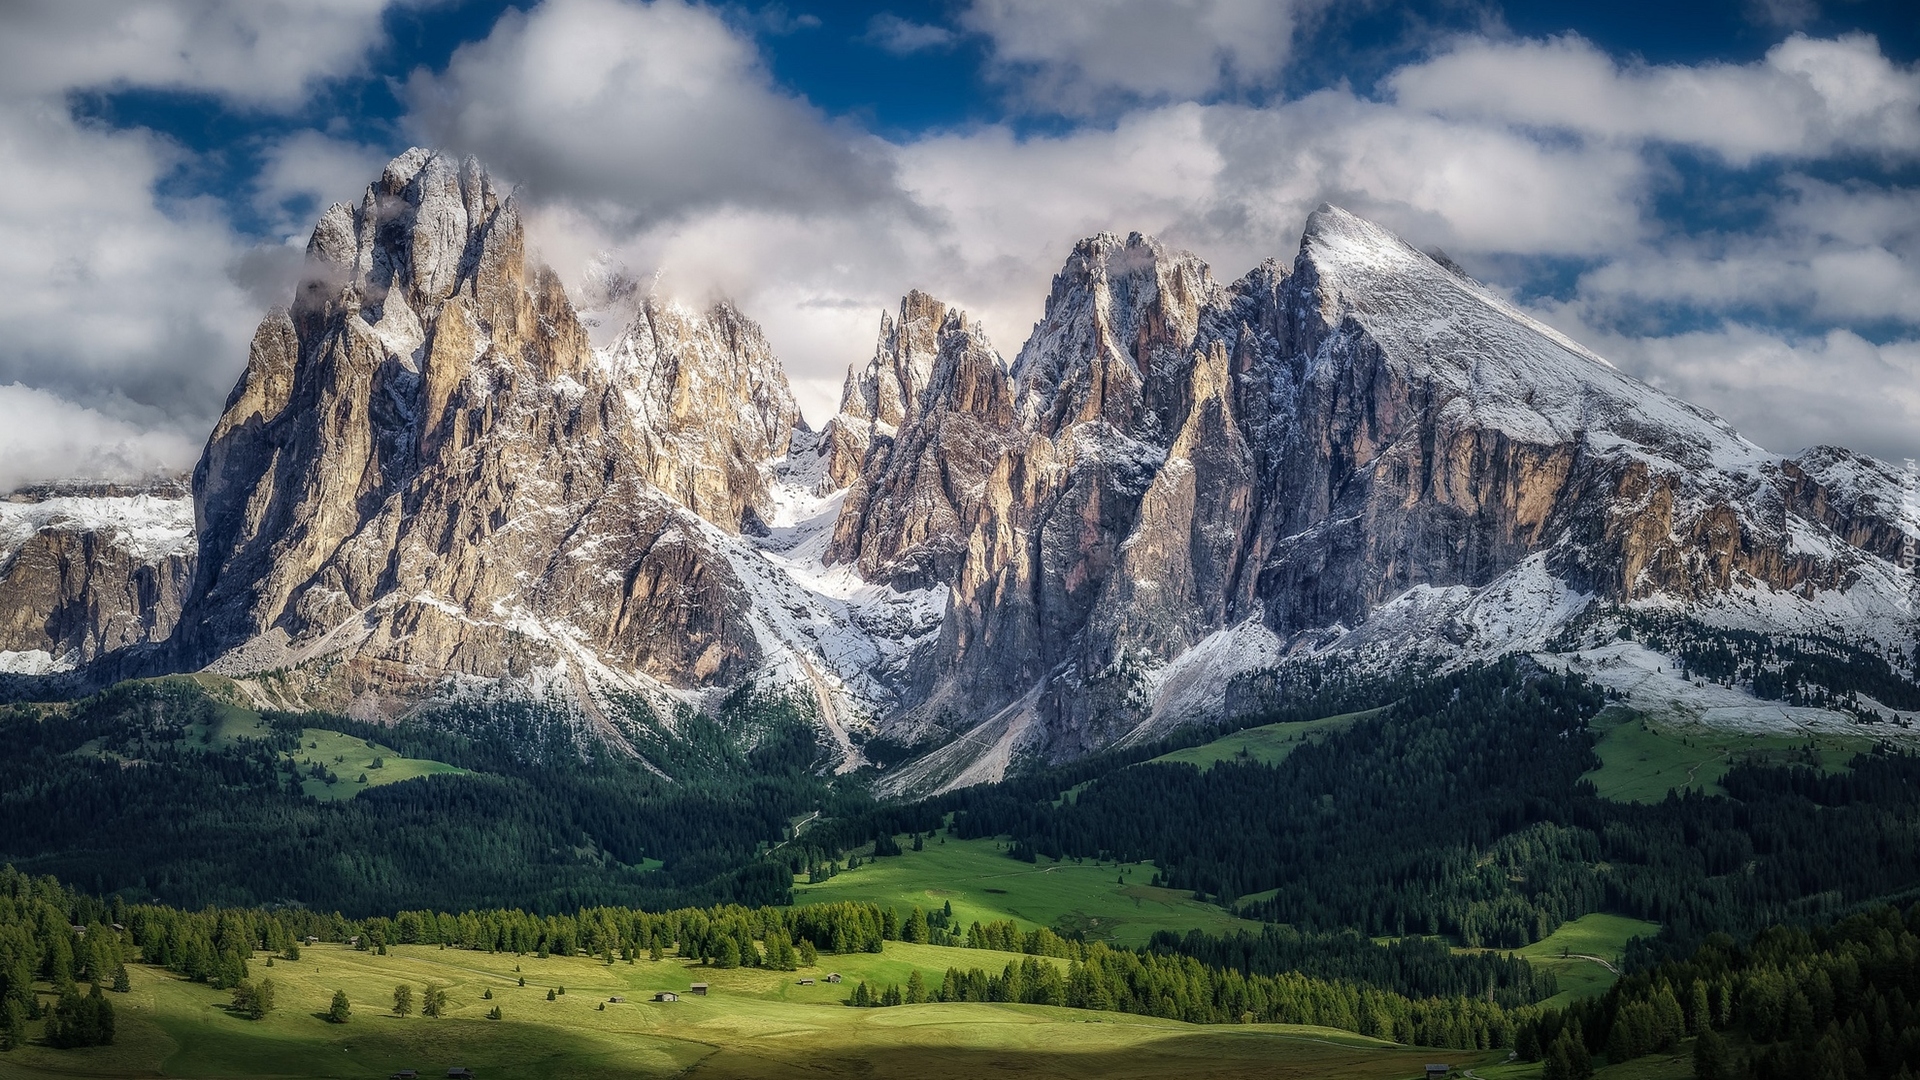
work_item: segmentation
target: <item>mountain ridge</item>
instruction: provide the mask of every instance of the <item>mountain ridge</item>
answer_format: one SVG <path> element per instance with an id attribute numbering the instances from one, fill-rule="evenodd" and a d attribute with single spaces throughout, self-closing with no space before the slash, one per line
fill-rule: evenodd
<path id="1" fill-rule="evenodd" d="M 917 290 L 883 316 L 871 359 L 850 366 L 839 412 L 816 434 L 805 425 L 765 335 L 730 303 L 698 311 L 645 295 L 602 347 L 551 271 L 528 258 L 513 196 L 499 193 L 478 163 L 417 149 L 395 158 L 357 206 L 335 204 L 317 224 L 294 303 L 269 313 L 193 479 L 192 558 L 101 563 L 99 594 L 143 572 L 178 592 L 100 608 L 98 634 L 20 553 L 84 529 L 19 531 L 0 570 L 1 660 L 19 675 L 97 664 L 124 649 L 153 670 L 211 669 L 240 677 L 263 701 L 389 716 L 476 685 L 565 703 L 586 736 L 635 754 L 636 733 L 674 730 L 677 715 L 752 682 L 798 695 L 846 768 L 869 736 L 935 749 L 880 780 L 899 795 L 999 777 L 1026 758 L 1061 759 L 1221 715 L 1237 681 L 1303 661 L 1452 664 L 1545 646 L 1594 609 L 1673 609 L 1733 625 L 1768 621 L 1888 642 L 1916 637 L 1905 549 L 1919 532 L 1892 466 L 1834 447 L 1772 456 L 1712 415 L 1643 384 L 1391 232 L 1330 205 L 1311 214 L 1292 263 L 1273 258 L 1225 285 L 1196 257 L 1136 233 L 1083 239 L 1053 281 L 1044 315 L 1009 365 L 969 315 Z"/>

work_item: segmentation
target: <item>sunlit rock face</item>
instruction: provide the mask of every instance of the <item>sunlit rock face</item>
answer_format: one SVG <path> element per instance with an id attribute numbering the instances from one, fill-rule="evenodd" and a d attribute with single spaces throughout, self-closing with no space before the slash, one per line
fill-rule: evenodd
<path id="1" fill-rule="evenodd" d="M 183 663 L 249 671 L 326 656 L 346 661 L 349 690 L 431 683 L 451 673 L 491 679 L 559 668 L 581 686 L 603 667 L 682 687 L 737 681 L 762 655 L 745 615 L 749 600 L 717 544 L 754 517 L 766 463 L 784 452 L 798 412 L 759 329 L 726 306 L 701 315 L 650 302 L 609 351 L 595 353 L 554 273 L 528 261 L 515 199 L 502 196 L 477 163 L 414 149 L 394 160 L 357 206 L 334 205 L 313 231 L 305 279 L 289 309 L 269 314 L 193 478 L 199 557 L 177 646 Z"/>

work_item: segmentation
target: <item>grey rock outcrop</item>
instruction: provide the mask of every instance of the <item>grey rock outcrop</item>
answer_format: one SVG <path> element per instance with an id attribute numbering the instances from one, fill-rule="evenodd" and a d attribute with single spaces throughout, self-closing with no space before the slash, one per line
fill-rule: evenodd
<path id="1" fill-rule="evenodd" d="M 111 654 L 168 640 L 178 621 L 194 555 L 191 503 L 181 483 L 163 482 L 149 485 L 60 485 L 18 491 L 0 504 L 0 672 L 35 675 L 77 668 Z"/>
<path id="2" fill-rule="evenodd" d="M 881 344 L 868 376 L 848 389 L 856 407 L 878 401 L 866 451 L 837 521 L 825 562 L 856 564 L 866 579 L 906 590 L 949 585 L 965 563 L 968 533 L 988 512 L 991 476 L 1004 456 L 1025 440 L 1015 419 L 1010 379 L 981 329 L 964 314 L 915 291 L 902 302 L 900 322 L 883 324 Z M 836 426 L 858 415 L 843 411 Z"/>
<path id="3" fill-rule="evenodd" d="M 606 355 L 607 377 L 622 388 L 634 417 L 633 440 L 649 482 L 722 529 L 757 531 L 767 510 L 766 464 L 787 454 L 800 415 L 783 370 L 759 328 L 728 303 L 716 304 L 702 315 L 650 296 Z"/>
<path id="4" fill-rule="evenodd" d="M 925 790 L 997 777 L 1018 756 L 1068 757 L 1180 721 L 1196 680 L 1220 686 L 1237 670 L 1328 647 L 1443 656 L 1534 647 L 1588 602 L 1763 606 L 1855 588 L 1853 607 L 1912 625 L 1888 587 L 1890 562 L 1915 526 L 1898 519 L 1892 470 L 1842 451 L 1819 450 L 1788 462 L 1745 440 L 1718 418 L 1637 382 L 1448 266 L 1336 207 L 1314 213 L 1292 266 L 1270 260 L 1230 287 L 1218 286 L 1198 260 L 1139 237 L 1099 236 L 1076 247 L 1012 373 L 1018 429 L 997 434 L 1003 450 L 973 517 L 921 710 L 901 723 L 917 730 L 930 714 L 973 718 L 965 737 L 887 780 L 891 791 Z M 890 457 L 876 447 L 845 505 L 842 530 L 870 534 L 875 471 L 891 476 Z M 903 421 L 892 444 L 919 443 L 918 424 L 953 422 L 946 413 Z M 1491 593 L 1507 602 L 1498 612 L 1473 606 Z"/>

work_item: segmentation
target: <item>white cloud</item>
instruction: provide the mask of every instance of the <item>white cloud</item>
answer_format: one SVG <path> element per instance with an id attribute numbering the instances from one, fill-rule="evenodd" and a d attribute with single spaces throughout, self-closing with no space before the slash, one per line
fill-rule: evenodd
<path id="1" fill-rule="evenodd" d="M 265 151 L 263 164 L 254 181 L 254 208 L 273 221 L 275 230 L 302 243 L 320 212 L 336 201 L 355 202 L 392 156 L 384 150 L 330 137 L 318 131 L 305 130 L 280 138 Z"/>
<path id="2" fill-rule="evenodd" d="M 202 443 L 179 432 L 126 421 L 74 403 L 46 391 L 13 383 L 0 385 L 0 493 L 8 492 L 23 484 L 51 479 L 128 479 L 177 473 L 192 466 Z"/>
<path id="3" fill-rule="evenodd" d="M 1267 246 L 1288 243 L 1314 205 L 1329 200 L 1379 220 L 1422 245 L 1440 244 L 1459 251 L 1559 255 L 1604 253 L 1629 245 L 1641 236 L 1648 172 L 1639 156 L 1611 147 L 1542 143 L 1500 126 L 1447 120 L 1362 99 L 1334 89 L 1273 108 L 1218 106 L 1208 109 L 1208 133 L 1225 161 L 1212 214 L 1222 239 L 1251 234 Z"/>
<path id="4" fill-rule="evenodd" d="M 1566 311 L 1549 311 L 1544 316 L 1612 360 L 1620 368 L 1670 393 L 1715 411 L 1754 441 L 1778 453 L 1789 454 L 1813 445 L 1837 444 L 1895 461 L 1920 454 L 1920 340 L 1908 338 L 1877 345 L 1846 329 L 1801 338 L 1766 327 L 1733 322 L 1712 329 L 1667 336 L 1639 337 L 1612 334 L 1585 324 Z"/>
<path id="5" fill-rule="evenodd" d="M 242 103 L 283 106 L 297 103 L 315 80 L 359 71 L 367 53 L 382 37 L 381 16 L 389 0 L 17 0 L 6 5 L 0 37 L 0 89 L 15 93 L 56 93 L 72 88 L 156 87 L 207 92 Z"/>
<path id="6" fill-rule="evenodd" d="M 180 152 L 151 135 L 79 127 L 58 107 L 34 100 L 0 110 L 0 188 L 9 194 L 0 204 L 0 382 L 26 382 L 84 400 L 117 394 L 176 413 L 187 426 L 207 423 L 243 363 L 251 325 L 260 313 L 229 275 L 244 247 L 210 206 L 186 203 L 163 212 L 154 202 L 153 184 L 175 164 Z"/>
<path id="7" fill-rule="evenodd" d="M 6 5 L 0 16 L 0 236 L 0 384 L 9 384 L 0 412 L 0 469 L 8 486 L 29 479 L 187 468 L 243 363 L 250 335 L 264 307 L 289 295 L 289 252 L 251 247 L 211 200 L 162 200 L 156 190 L 174 171 L 198 165 L 189 151 L 148 131 L 76 122 L 66 95 L 73 91 L 150 87 L 212 94 L 241 109 L 293 107 L 318 80 L 357 71 L 380 38 L 383 0 L 232 0 L 92 2 L 88 0 L 33 0 Z"/>
<path id="8" fill-rule="evenodd" d="M 1569 132 L 1588 138 L 1629 142 L 1662 141 L 1700 147 L 1742 166 L 1761 156 L 1804 158 L 1854 151 L 1909 160 L 1920 152 L 1920 71 L 1894 65 L 1871 36 L 1856 34 L 1825 40 L 1794 34 L 1751 65 L 1623 66 L 1582 38 L 1569 36 L 1543 41 L 1497 42 L 1468 38 L 1440 56 L 1395 72 L 1386 82 L 1399 105 L 1443 115 Z"/>
<path id="9" fill-rule="evenodd" d="M 639 4 L 610 0 L 549 0 L 529 14 L 508 11 L 484 41 L 461 46 L 442 75 L 417 71 L 406 89 L 415 127 L 436 146 L 478 154 L 493 169 L 525 184 L 534 196 L 563 201 L 619 224 L 637 228 L 690 212 L 730 206 L 778 207 L 793 211 L 856 207 L 889 197 L 889 161 L 876 142 L 833 127 L 818 110 L 776 88 L 752 43 L 734 33 L 715 12 L 673 0 Z"/>
<path id="10" fill-rule="evenodd" d="M 1589 318 L 1603 323 L 1630 320 L 1637 312 L 1684 309 L 1714 313 L 1763 313 L 1786 321 L 1809 319 L 1824 323 L 1895 322 L 1920 325 L 1920 191 L 1853 184 L 1843 186 L 1790 176 L 1764 227 L 1734 235 L 1683 236 L 1629 248 L 1580 279 L 1578 300 Z"/>
<path id="11" fill-rule="evenodd" d="M 1076 0 L 1071 4 L 1048 0 L 974 0 L 960 18 L 961 25 L 989 39 L 994 75 L 1016 87 L 1023 103 L 1034 111 L 1075 114 L 1135 100 L 1200 100 L 1225 89 L 1270 86 L 1277 80 L 1291 49 L 1300 0 Z"/>
<path id="12" fill-rule="evenodd" d="M 869 19 L 864 40 L 896 56 L 951 46 L 959 37 L 951 28 L 911 21 L 891 12 L 882 12 Z"/>

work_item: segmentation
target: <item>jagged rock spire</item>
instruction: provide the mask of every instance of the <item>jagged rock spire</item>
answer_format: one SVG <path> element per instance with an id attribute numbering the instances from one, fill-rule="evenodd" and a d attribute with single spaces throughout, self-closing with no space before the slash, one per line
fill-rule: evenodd
<path id="1" fill-rule="evenodd" d="M 389 694 L 455 674 L 490 679 L 545 670 L 583 689 L 592 671 L 680 686 L 739 680 L 761 656 L 740 583 L 694 517 L 650 481 L 689 432 L 674 419 L 710 409 L 733 440 L 714 453 L 751 445 L 747 473 L 783 445 L 796 412 L 758 331 L 729 308 L 701 320 L 654 309 L 647 352 L 629 370 L 597 358 L 555 274 L 527 261 L 518 213 L 477 164 L 415 149 L 393 160 L 356 208 L 336 204 L 322 218 L 309 245 L 308 271 L 291 310 L 270 313 L 194 477 L 199 555 L 176 650 L 189 665 L 214 661 L 233 671 L 299 665 L 322 655 L 346 660 L 321 692 Z M 733 528 L 751 499 L 730 488 L 736 476 L 698 477 L 674 493 Z M 750 358 L 752 377 L 704 366 L 720 355 Z M 713 457 L 687 465 L 701 475 Z"/>

